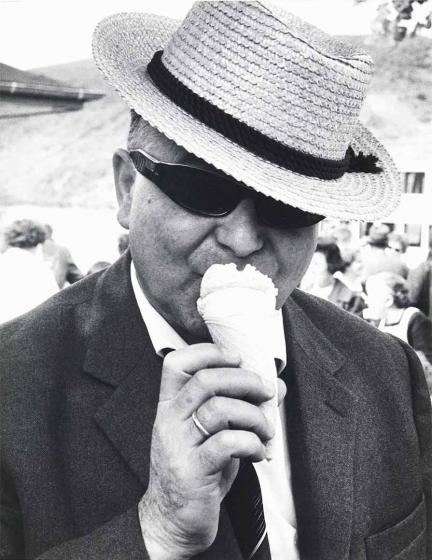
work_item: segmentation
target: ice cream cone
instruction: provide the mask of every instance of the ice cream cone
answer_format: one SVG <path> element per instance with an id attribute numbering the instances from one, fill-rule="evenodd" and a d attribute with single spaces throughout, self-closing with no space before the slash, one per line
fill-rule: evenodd
<path id="1" fill-rule="evenodd" d="M 225 353 L 229 355 L 236 354 L 240 356 L 240 367 L 254 372 L 274 386 L 274 397 L 261 405 L 262 411 L 270 423 L 274 427 L 277 411 L 277 372 L 274 357 L 272 335 L 274 331 L 273 324 L 277 317 L 275 308 L 277 291 L 271 279 L 248 264 L 243 271 L 237 270 L 236 264 L 221 265 L 211 265 L 203 277 L 200 297 L 197 302 L 198 310 L 205 322 L 214 343 Z M 266 444 L 267 458 L 271 459 L 272 439 Z"/>

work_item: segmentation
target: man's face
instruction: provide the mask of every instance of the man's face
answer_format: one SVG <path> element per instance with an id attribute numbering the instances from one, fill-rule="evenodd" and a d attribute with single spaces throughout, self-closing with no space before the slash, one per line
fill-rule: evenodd
<path id="1" fill-rule="evenodd" d="M 200 216 L 183 209 L 164 194 L 154 183 L 136 173 L 130 196 L 119 196 L 120 207 L 119 220 L 122 225 L 129 228 L 131 253 L 141 285 L 149 301 L 175 329 L 189 341 L 208 339 L 208 332 L 196 308 L 202 276 L 213 263 L 236 263 L 241 270 L 247 264 L 253 265 L 261 272 L 271 277 L 279 291 L 277 304 L 280 308 L 300 280 L 314 251 L 316 239 L 316 226 L 289 230 L 277 229 L 263 225 L 258 221 L 254 204 L 251 199 L 243 199 L 230 215 L 217 218 Z M 159 149 L 153 145 L 150 154 L 160 161 L 204 164 L 186 152 L 178 152 L 170 157 L 169 150 Z M 130 171 L 116 171 L 117 190 L 119 195 L 119 180 Z M 128 167 L 124 151 L 123 158 L 117 158 L 117 166 Z"/>

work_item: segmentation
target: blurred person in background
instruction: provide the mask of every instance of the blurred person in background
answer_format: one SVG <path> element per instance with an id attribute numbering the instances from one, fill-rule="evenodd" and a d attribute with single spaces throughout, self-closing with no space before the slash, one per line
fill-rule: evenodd
<path id="1" fill-rule="evenodd" d="M 5 231 L 6 251 L 0 255 L 0 323 L 4 322 L 23 314 L 44 301 L 59 290 L 51 269 L 43 260 L 41 247 L 45 240 L 45 230 L 43 226 L 31 220 L 23 219 L 13 222 Z"/>
<path id="2" fill-rule="evenodd" d="M 407 236 L 403 234 L 396 232 L 391 232 L 388 237 L 388 248 L 390 252 L 397 253 L 401 255 L 405 254 L 409 245 Z"/>
<path id="3" fill-rule="evenodd" d="M 409 272 L 408 280 L 409 300 L 424 313 L 428 318 L 432 320 L 432 233 L 429 240 L 429 251 L 427 259 Z"/>
<path id="4" fill-rule="evenodd" d="M 329 239 L 320 238 L 308 269 L 301 284 L 301 288 L 311 294 L 327 300 L 335 304 L 339 307 L 354 314 L 360 315 L 365 306 L 363 298 L 348 287 L 346 283 L 341 280 L 341 275 L 346 268 L 346 264 L 342 257 L 339 249 L 336 243 Z"/>
<path id="5" fill-rule="evenodd" d="M 361 250 L 357 248 L 357 250 L 346 251 L 343 257 L 344 265 L 340 270 L 335 272 L 334 277 L 342 282 L 354 293 L 360 295 L 363 299 L 364 293 L 363 285 L 361 280 L 363 276 L 363 262 Z"/>
<path id="6" fill-rule="evenodd" d="M 346 256 L 352 253 L 353 249 L 353 235 L 351 229 L 345 225 L 341 225 L 335 228 L 332 233 L 332 237 L 334 237 L 336 243 L 340 251 L 342 257 L 345 261 Z"/>
<path id="7" fill-rule="evenodd" d="M 364 312 L 364 317 L 370 322 L 374 324 L 382 331 L 393 335 L 408 343 L 416 352 L 422 364 L 425 373 L 429 391 L 432 397 L 432 322 L 417 308 L 410 304 L 407 280 L 396 274 L 387 272 L 382 272 L 370 277 L 366 283 L 366 287 L 368 308 Z"/>
<path id="8" fill-rule="evenodd" d="M 408 343 L 418 354 L 425 370 L 429 374 L 428 383 L 430 388 L 432 363 L 432 322 L 418 308 L 411 305 L 410 301 L 407 281 L 399 275 L 389 272 L 383 272 L 370 276 L 366 282 L 366 287 L 368 308 L 364 313 L 365 317 L 376 325 L 381 331 L 389 333 Z"/>
<path id="9" fill-rule="evenodd" d="M 388 251 L 390 254 L 394 254 L 398 255 L 401 261 L 408 266 L 406 259 L 406 254 L 409 244 L 407 236 L 403 234 L 395 232 L 390 232 L 388 239 Z"/>
<path id="10" fill-rule="evenodd" d="M 129 245 L 129 235 L 126 233 L 124 233 L 119 236 L 118 241 L 118 249 L 119 255 L 121 255 L 128 249 Z"/>
<path id="11" fill-rule="evenodd" d="M 390 228 L 385 224 L 374 224 L 370 228 L 366 243 L 362 250 L 363 268 L 363 280 L 365 280 L 370 276 L 382 272 L 392 272 L 401 276 L 406 279 L 408 275 L 408 267 L 401 260 L 399 253 L 388 251 L 389 243 Z"/>
<path id="12" fill-rule="evenodd" d="M 45 224 L 44 228 L 45 228 L 46 237 L 42 247 L 44 258 L 50 265 L 52 269 L 59 288 L 63 288 L 66 283 L 72 284 L 81 279 L 83 275 L 73 260 L 70 252 L 66 247 L 59 244 L 52 239 L 53 230 L 51 225 Z"/>

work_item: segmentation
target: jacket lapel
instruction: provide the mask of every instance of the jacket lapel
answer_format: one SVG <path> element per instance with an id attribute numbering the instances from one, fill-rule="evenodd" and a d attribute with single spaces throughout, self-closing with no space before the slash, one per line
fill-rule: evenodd
<path id="1" fill-rule="evenodd" d="M 353 502 L 353 469 L 355 434 L 355 397 L 338 378 L 337 372 L 341 370 L 344 360 L 341 354 L 314 324 L 291 297 L 284 312 L 288 363 L 282 375 L 288 386 L 286 405 L 288 441 L 292 474 L 292 486 L 298 526 L 298 543 L 301 557 L 309 560 L 326 558 L 341 560 L 349 556 Z"/>
<path id="2" fill-rule="evenodd" d="M 111 396 L 97 411 L 95 418 L 99 426 L 125 460 L 145 488 L 148 482 L 149 457 L 152 429 L 158 402 L 162 360 L 155 353 L 135 300 L 130 280 L 130 257 L 127 253 L 101 276 L 96 287 L 91 313 L 88 322 L 89 342 L 85 358 L 84 369 L 94 377 L 115 388 Z"/>

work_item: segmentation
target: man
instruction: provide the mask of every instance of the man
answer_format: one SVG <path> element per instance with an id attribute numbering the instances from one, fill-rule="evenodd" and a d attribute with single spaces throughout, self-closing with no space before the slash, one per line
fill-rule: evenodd
<path id="1" fill-rule="evenodd" d="M 410 349 L 328 303 L 295 290 L 313 254 L 320 215 L 371 218 L 391 209 L 398 200 L 397 174 L 385 150 L 356 121 L 370 69 L 369 57 L 337 42 L 290 15 L 257 2 L 206 2 L 196 3 L 182 24 L 146 14 L 119 14 L 100 23 L 94 37 L 95 61 L 134 110 L 127 150 L 117 150 L 113 160 L 120 224 L 130 232 L 130 251 L 105 272 L 81 281 L 38 309 L 3 328 L 1 360 L 4 382 L 3 456 L 4 558 L 35 557 L 42 559 L 259 559 L 426 558 L 430 551 L 431 447 L 430 404 L 421 367 Z M 272 278 L 278 290 L 279 326 L 274 326 L 275 356 L 281 365 L 278 399 L 283 402 L 279 423 L 282 433 L 272 461 L 265 461 L 267 441 L 275 434 L 259 407 L 275 394 L 257 375 L 240 367 L 238 355 L 224 355 L 212 342 L 196 308 L 202 276 L 211 264 L 234 262 L 240 269 L 249 263 Z"/>

